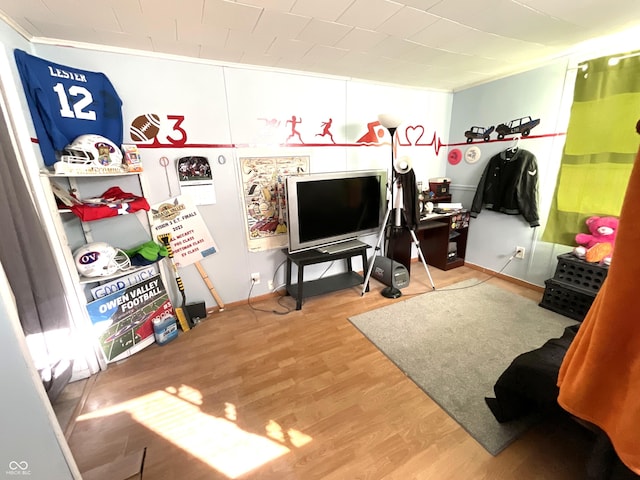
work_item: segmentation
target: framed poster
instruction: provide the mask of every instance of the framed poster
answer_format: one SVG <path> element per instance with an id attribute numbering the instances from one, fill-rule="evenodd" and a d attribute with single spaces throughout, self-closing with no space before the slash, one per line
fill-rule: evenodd
<path id="1" fill-rule="evenodd" d="M 243 192 L 243 206 L 246 218 L 246 229 L 249 251 L 257 251 L 285 247 L 288 241 L 286 220 L 287 218 L 285 190 L 285 180 L 286 176 L 305 174 L 309 171 L 309 156 L 294 156 L 292 157 L 241 157 L 242 188 Z"/>
<path id="2" fill-rule="evenodd" d="M 100 345 L 108 363 L 124 359 L 143 349 L 154 342 L 153 320 L 168 315 L 173 315 L 173 308 L 159 274 L 148 279 L 88 303 L 86 307 Z"/>

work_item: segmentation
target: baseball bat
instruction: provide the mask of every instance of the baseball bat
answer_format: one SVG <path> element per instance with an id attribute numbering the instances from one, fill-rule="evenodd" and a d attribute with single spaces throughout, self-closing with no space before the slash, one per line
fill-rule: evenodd
<path id="1" fill-rule="evenodd" d="M 220 311 L 223 311 L 225 306 L 222 300 L 215 289 L 206 272 L 198 260 L 195 263 L 197 269 L 205 283 L 209 289 L 214 299 L 218 305 Z"/>

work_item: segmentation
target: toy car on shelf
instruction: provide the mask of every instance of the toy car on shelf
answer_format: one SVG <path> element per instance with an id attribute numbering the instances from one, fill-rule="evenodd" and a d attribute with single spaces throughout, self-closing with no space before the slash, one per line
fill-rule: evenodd
<path id="1" fill-rule="evenodd" d="M 498 135 L 498 139 L 503 139 L 507 135 L 517 134 L 520 133 L 524 137 L 528 136 L 531 130 L 540 123 L 540 119 L 533 119 L 529 116 L 525 116 L 517 119 L 512 120 L 506 124 L 500 124 L 495 128 Z"/>
<path id="2" fill-rule="evenodd" d="M 466 142 L 468 143 L 472 143 L 474 139 L 482 138 L 487 143 L 490 139 L 490 135 L 494 130 L 494 126 L 488 127 L 488 128 L 476 126 L 472 126 L 469 131 L 468 129 L 464 134 L 467 139 Z"/>

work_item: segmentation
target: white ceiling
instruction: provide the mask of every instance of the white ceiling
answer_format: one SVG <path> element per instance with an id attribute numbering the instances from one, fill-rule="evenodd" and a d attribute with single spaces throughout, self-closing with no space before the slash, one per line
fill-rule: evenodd
<path id="1" fill-rule="evenodd" d="M 74 44 L 78 42 L 191 57 L 227 63 L 238 63 L 290 70 L 297 70 L 372 81 L 443 90 L 457 90 L 532 68 L 567 53 L 583 42 L 640 26 L 640 0 L 406 0 L 402 2 L 387 0 L 1 0 L 0 16 L 32 42 Z"/>

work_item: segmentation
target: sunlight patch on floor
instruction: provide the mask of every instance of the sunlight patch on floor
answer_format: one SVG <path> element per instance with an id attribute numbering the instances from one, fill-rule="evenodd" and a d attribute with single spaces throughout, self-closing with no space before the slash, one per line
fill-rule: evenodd
<path id="1" fill-rule="evenodd" d="M 231 479 L 236 478 L 290 452 L 290 447 L 299 448 L 313 441 L 311 437 L 294 429 L 283 429 L 277 422 L 270 420 L 265 427 L 265 434 L 261 435 L 243 430 L 235 423 L 237 416 L 236 406 L 226 402 L 224 419 L 201 411 L 202 397 L 199 391 L 187 386 L 183 385 L 178 388 L 170 387 L 163 391 L 159 390 L 126 402 L 78 416 L 77 422 L 104 417 L 120 413 L 126 413 L 150 430 L 161 436 Z"/>

